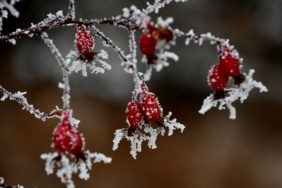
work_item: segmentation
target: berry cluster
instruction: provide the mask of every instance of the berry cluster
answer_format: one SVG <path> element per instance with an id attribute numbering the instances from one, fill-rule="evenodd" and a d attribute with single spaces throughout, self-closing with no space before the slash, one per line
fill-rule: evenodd
<path id="1" fill-rule="evenodd" d="M 236 50 L 234 49 L 226 43 L 221 42 L 219 45 L 219 63 L 211 68 L 208 78 L 209 83 L 214 90 L 215 92 L 214 97 L 215 99 L 224 98 L 225 94 L 225 89 L 228 83 L 230 77 L 232 77 L 237 85 L 238 85 L 243 82 L 244 78 L 245 79 L 243 74 L 241 74 L 240 69 L 241 64 L 239 56 Z"/>
<path id="2" fill-rule="evenodd" d="M 155 54 L 157 47 L 158 44 L 161 43 L 168 43 L 173 40 L 174 36 L 173 32 L 167 27 L 163 27 L 165 28 L 159 27 L 160 28 L 154 27 L 151 23 L 147 23 L 147 32 L 146 32 L 141 36 L 139 44 L 140 50 L 142 53 L 143 54 L 146 56 L 148 64 L 152 64 L 157 60 L 157 56 Z"/>
<path id="3" fill-rule="evenodd" d="M 127 121 L 129 125 L 128 132 L 128 136 L 132 136 L 136 129 L 140 126 L 145 123 L 155 123 L 159 125 L 162 125 L 162 118 L 163 116 L 162 109 L 159 103 L 158 99 L 154 93 L 148 91 L 147 85 L 143 84 L 142 83 L 141 88 L 140 98 L 141 98 L 140 102 L 137 100 L 130 101 L 126 109 Z"/>
<path id="4" fill-rule="evenodd" d="M 61 119 L 61 121 L 57 127 L 55 128 L 53 136 L 53 146 L 55 150 L 61 153 L 66 153 L 70 154 L 74 156 L 78 159 L 83 159 L 84 161 L 85 157 L 83 151 L 85 143 L 84 142 L 84 138 L 82 134 L 76 129 L 72 123 L 71 110 L 67 110 L 63 112 Z"/>

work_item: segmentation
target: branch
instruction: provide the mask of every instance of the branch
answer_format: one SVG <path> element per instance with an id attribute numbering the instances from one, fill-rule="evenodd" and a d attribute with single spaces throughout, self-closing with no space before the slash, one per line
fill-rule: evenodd
<path id="1" fill-rule="evenodd" d="M 24 107 L 22 109 L 27 111 L 34 115 L 37 118 L 45 122 L 46 118 L 54 118 L 54 111 L 55 111 L 54 109 L 51 113 L 47 114 L 43 112 L 42 112 L 38 109 L 34 108 L 34 106 L 28 103 L 27 99 L 23 96 L 27 93 L 25 92 L 19 92 L 19 91 L 15 93 L 14 94 L 10 92 L 4 88 L 0 85 L 0 90 L 3 94 L 2 98 L 0 99 L 1 101 L 5 101 L 8 98 L 15 101 Z"/>

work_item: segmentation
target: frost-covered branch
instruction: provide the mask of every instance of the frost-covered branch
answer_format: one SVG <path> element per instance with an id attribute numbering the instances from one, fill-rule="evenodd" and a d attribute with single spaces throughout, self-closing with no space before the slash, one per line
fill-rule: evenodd
<path id="1" fill-rule="evenodd" d="M 19 2 L 23 0 L 11 0 L 9 1 L 5 0 L 1 0 L 0 3 L 0 32 L 1 34 L 3 23 L 3 18 L 8 18 L 8 14 L 10 13 L 11 15 L 15 17 L 19 17 L 19 12 L 15 9 L 14 5 Z"/>
<path id="2" fill-rule="evenodd" d="M 62 98 L 63 102 L 63 109 L 69 109 L 70 107 L 70 94 L 69 75 L 69 68 L 57 47 L 55 46 L 53 42 L 49 37 L 46 32 L 42 32 L 41 36 L 42 39 L 49 48 L 51 52 L 56 58 L 62 71 L 63 83 L 61 83 L 60 82 L 59 87 L 63 89 L 63 94 Z"/>
<path id="3" fill-rule="evenodd" d="M 25 96 L 26 92 L 21 92 L 19 91 L 15 93 L 12 93 L 7 90 L 0 85 L 0 92 L 4 93 L 3 94 L 3 95 L 0 100 L 0 101 L 4 101 L 7 99 L 15 101 L 21 105 L 23 110 L 25 110 L 32 114 L 37 118 L 43 120 L 41 121 L 45 121 L 48 118 L 54 118 L 53 110 L 50 114 L 49 112 L 49 114 L 42 112 L 38 109 L 34 108 L 35 107 L 31 104 L 29 104 Z"/>
<path id="4" fill-rule="evenodd" d="M 97 18 L 87 19 L 76 17 L 75 0 L 68 0 L 68 7 L 65 15 L 61 9 L 54 13 L 49 13 L 45 19 L 24 29 L 18 29 L 6 35 L 0 35 L 0 43 L 9 42 L 15 45 L 17 40 L 24 36 L 32 37 L 39 36 L 49 49 L 56 59 L 61 70 L 62 80 L 57 86 L 63 90 L 62 98 L 63 102 L 62 108 L 57 107 L 47 115 L 29 104 L 25 96 L 26 92 L 19 92 L 13 93 L 0 86 L 0 91 L 3 95 L 0 100 L 4 101 L 8 99 L 15 101 L 37 118 L 44 120 L 55 117 L 60 119 L 59 124 L 54 128 L 51 147 L 54 151 L 42 154 L 41 158 L 45 161 L 45 169 L 48 175 L 55 173 L 68 188 L 74 188 L 73 174 L 77 174 L 79 178 L 87 180 L 93 164 L 97 162 L 110 163 L 112 159 L 101 153 L 91 152 L 85 149 L 86 142 L 82 132 L 78 128 L 79 120 L 72 117 L 70 85 L 69 75 L 76 73 L 86 76 L 90 74 L 102 74 L 112 69 L 111 65 L 108 61 L 108 49 L 113 50 L 121 60 L 121 65 L 125 72 L 131 74 L 134 84 L 132 95 L 125 112 L 127 127 L 115 130 L 112 150 L 117 150 L 121 140 L 125 139 L 130 142 L 130 153 L 135 160 L 138 153 L 142 151 L 142 143 L 147 142 L 147 146 L 152 149 L 158 148 L 156 142 L 159 135 L 164 136 L 166 132 L 168 136 L 172 136 L 175 130 L 184 131 L 185 126 L 174 119 L 171 119 L 172 113 L 165 115 L 156 93 L 150 92 L 147 83 L 155 72 L 159 72 L 170 65 L 171 61 L 178 61 L 181 57 L 175 52 L 171 50 L 172 46 L 176 45 L 179 41 L 189 45 L 191 41 L 202 46 L 205 40 L 218 49 L 218 62 L 213 63 L 208 73 L 208 85 L 215 91 L 205 99 L 199 113 L 204 114 L 213 107 L 220 109 L 229 109 L 231 119 L 236 119 L 236 111 L 233 103 L 238 100 L 242 103 L 248 97 L 251 90 L 257 88 L 261 92 L 267 92 L 267 88 L 261 83 L 253 79 L 254 69 L 250 70 L 248 74 L 242 72 L 243 60 L 234 46 L 230 45 L 228 40 L 217 37 L 210 33 L 195 34 L 192 28 L 187 32 L 172 27 L 173 17 L 161 18 L 163 17 L 152 18 L 149 14 L 158 14 L 159 10 L 173 2 L 178 3 L 188 0 L 155 0 L 151 3 L 147 3 L 145 9 L 140 9 L 134 5 L 122 9 L 119 15 L 101 19 Z M 63 26 L 76 28 L 76 33 L 73 37 L 75 42 L 64 57 L 53 41 L 48 35 L 49 31 Z M 127 45 L 129 49 L 122 49 L 120 44 L 114 41 L 111 35 L 107 35 L 97 27 L 104 24 L 122 28 L 128 35 Z M 21 0 L 1 0 L 0 5 L 0 34 L 2 29 L 2 20 L 7 17 L 9 13 L 16 17 L 20 15 L 13 5 Z M 101 50 L 94 47 L 97 37 L 104 45 Z M 0 178 L 0 188 L 5 185 Z M 141 62 L 145 66 L 145 70 L 140 68 Z M 140 39 L 136 39 L 137 33 L 141 34 Z M 143 56 L 139 59 L 139 53 Z"/>

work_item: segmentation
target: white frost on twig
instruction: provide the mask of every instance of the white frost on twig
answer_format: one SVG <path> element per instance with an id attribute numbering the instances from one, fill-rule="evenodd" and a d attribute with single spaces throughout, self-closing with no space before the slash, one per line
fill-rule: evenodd
<path id="1" fill-rule="evenodd" d="M 155 0 L 154 4 L 151 5 L 148 1 L 147 4 L 147 8 L 142 11 L 147 14 L 154 12 L 157 14 L 159 11 L 159 9 L 163 8 L 165 5 L 171 3 L 173 0 L 165 0 L 159 1 L 161 0 Z M 176 2 L 184 2 L 189 0 L 174 0 Z"/>
<path id="2" fill-rule="evenodd" d="M 0 101 L 4 101 L 7 99 L 9 99 L 15 101 L 21 105 L 22 105 L 22 109 L 27 111 L 31 114 L 32 114 L 37 118 L 45 122 L 46 118 L 53 118 L 54 116 L 45 113 L 40 111 L 39 109 L 33 108 L 35 107 L 31 104 L 29 104 L 25 96 L 26 92 L 21 92 L 19 91 L 15 93 L 12 93 L 7 90 L 1 86 L 0 87 L 0 92 L 4 93 L 3 94 L 3 95 L 0 100 Z"/>
<path id="3" fill-rule="evenodd" d="M 157 53 L 156 56 L 157 57 L 154 63 L 149 64 L 146 71 L 144 75 L 144 80 L 146 81 L 150 80 L 152 73 L 153 68 L 156 72 L 160 72 L 163 68 L 164 67 L 168 67 L 169 65 L 168 59 L 171 59 L 175 61 L 178 61 L 179 58 L 178 55 L 173 52 L 166 51 L 162 51 Z M 143 56 L 142 61 L 143 62 L 147 63 L 148 61 L 146 57 L 147 56 Z"/>
<path id="4" fill-rule="evenodd" d="M 186 127 L 182 124 L 177 122 L 177 120 L 175 118 L 171 120 L 170 119 L 170 118 L 172 114 L 170 111 L 167 116 L 164 117 L 163 125 L 168 128 L 169 132 L 168 131 L 168 136 L 171 136 L 172 135 L 174 130 L 176 129 L 180 129 L 181 133 L 183 133 L 183 132 L 185 128 Z"/>
<path id="5" fill-rule="evenodd" d="M 112 159 L 108 157 L 101 153 L 95 153 L 97 152 L 92 153 L 88 150 L 84 152 L 85 156 L 85 161 L 81 159 L 71 160 L 68 155 L 60 154 L 56 152 L 50 153 L 46 153 L 41 155 L 41 159 L 45 160 L 45 170 L 48 175 L 54 173 L 55 168 L 57 168 L 56 173 L 56 175 L 60 178 L 62 183 L 66 184 L 67 188 L 75 188 L 74 183 L 72 177 L 73 174 L 78 174 L 79 178 L 85 180 L 89 179 L 90 175 L 89 174 L 89 170 L 91 170 L 94 163 L 102 162 L 107 163 L 111 163 Z"/>

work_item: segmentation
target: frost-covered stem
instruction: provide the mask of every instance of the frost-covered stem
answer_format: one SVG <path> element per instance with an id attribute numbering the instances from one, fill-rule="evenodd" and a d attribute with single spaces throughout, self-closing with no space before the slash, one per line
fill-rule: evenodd
<path id="1" fill-rule="evenodd" d="M 136 30 L 140 27 L 138 26 L 130 23 L 130 21 L 126 19 L 122 19 L 120 20 L 112 18 L 97 19 L 93 19 L 89 20 L 87 19 L 81 20 L 83 19 L 77 19 L 79 20 L 69 17 L 55 17 L 51 19 L 49 18 L 48 18 L 36 24 L 34 24 L 30 27 L 25 29 L 17 29 L 16 31 L 12 32 L 7 35 L 4 35 L 0 36 L 0 43 L 9 41 L 11 39 L 18 39 L 24 36 L 40 35 L 42 32 L 63 26 L 69 26 L 73 24 L 79 25 L 92 26 L 96 24 L 106 24 L 116 26 L 120 26 L 129 30 Z M 74 16 L 76 15 L 72 15 L 70 16 Z"/>
<path id="2" fill-rule="evenodd" d="M 133 30 L 129 31 L 129 46 L 130 54 L 132 54 L 132 62 L 137 62 L 136 57 L 137 52 L 136 50 L 137 48 L 135 36 L 135 32 L 136 31 Z"/>
<path id="3" fill-rule="evenodd" d="M 75 4 L 74 0 L 69 0 L 69 4 L 68 8 L 69 10 L 68 17 L 72 18 L 70 19 L 75 19 L 75 14 L 76 10 L 75 9 Z"/>
<path id="4" fill-rule="evenodd" d="M 3 0 L 0 2 L 2 5 L 3 6 L 8 9 L 11 14 L 16 17 L 19 17 L 19 13 L 14 7 L 14 5 L 16 1 L 13 1 L 9 3 L 5 0 Z"/>
<path id="5" fill-rule="evenodd" d="M 155 0 L 154 4 L 152 5 L 147 2 L 147 6 L 148 5 L 146 9 L 143 9 L 143 11 L 145 14 L 149 14 L 153 12 L 158 13 L 159 9 L 163 8 L 165 5 L 170 4 L 173 0 Z M 183 1 L 181 2 L 189 1 L 187 0 L 174 0 L 176 2 Z"/>
<path id="6" fill-rule="evenodd" d="M 63 94 L 62 98 L 63 102 L 63 108 L 64 110 L 69 109 L 70 109 L 70 92 L 69 77 L 69 73 L 67 71 L 63 71 L 63 83 L 64 85 L 63 90 Z"/>
<path id="7" fill-rule="evenodd" d="M 115 52 L 117 52 L 118 55 L 122 61 L 127 62 L 128 62 L 128 60 L 125 56 L 123 51 L 109 38 L 102 32 L 94 26 L 91 27 L 91 28 L 95 34 L 101 38 L 106 44 L 111 46 Z"/>
<path id="8" fill-rule="evenodd" d="M 0 85 L 0 90 L 3 94 L 3 96 L 0 100 L 1 101 L 3 101 L 7 99 L 8 98 L 15 101 L 24 107 L 23 108 L 23 109 L 29 112 L 35 116 L 37 118 L 43 121 L 47 120 L 45 119 L 48 118 L 54 118 L 54 115 L 53 117 L 52 113 L 47 114 L 42 112 L 38 109 L 34 108 L 33 105 L 29 104 L 27 100 L 24 96 L 27 93 L 25 92 L 18 92 L 14 93 L 14 94 L 10 92 L 4 88 Z"/>
<path id="9" fill-rule="evenodd" d="M 69 109 L 70 107 L 70 97 L 69 92 L 70 94 L 69 77 L 69 69 L 65 62 L 65 61 L 57 47 L 55 46 L 53 42 L 49 37 L 46 32 L 41 33 L 41 37 L 46 44 L 49 48 L 50 49 L 52 54 L 54 54 L 62 70 L 63 78 L 63 86 L 61 87 L 63 90 L 63 97 L 62 95 L 63 103 L 63 109 Z"/>
<path id="10" fill-rule="evenodd" d="M 61 54 L 57 47 L 54 44 L 52 40 L 51 40 L 46 32 L 42 32 L 41 37 L 42 39 L 49 48 L 52 54 L 54 54 L 58 62 L 60 67 L 65 71 L 68 71 L 68 66 L 65 64 L 64 59 Z"/>
<path id="11" fill-rule="evenodd" d="M 69 11 L 69 15 L 71 19 L 75 19 L 75 11 L 76 13 L 75 6 L 75 1 L 73 0 L 69 0 L 69 6 L 68 7 Z"/>
<path id="12" fill-rule="evenodd" d="M 227 40 L 217 37 L 216 37 L 210 33 L 202 34 L 198 34 L 200 35 L 195 34 L 193 30 L 192 29 L 188 32 L 186 33 L 178 29 L 174 29 L 174 32 L 177 37 L 185 37 L 186 39 L 186 45 L 188 45 L 190 41 L 191 40 L 200 45 L 201 45 L 203 41 L 209 41 L 211 45 L 212 44 L 217 44 Z"/>

